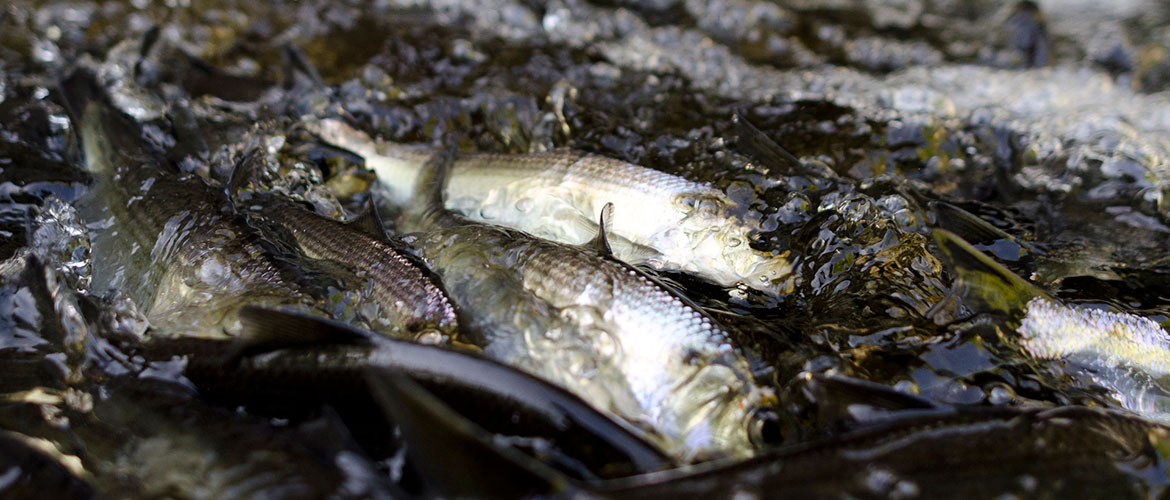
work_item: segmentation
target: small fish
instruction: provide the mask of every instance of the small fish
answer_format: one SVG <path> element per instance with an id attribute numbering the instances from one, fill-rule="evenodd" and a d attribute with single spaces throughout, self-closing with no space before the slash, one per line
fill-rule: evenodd
<path id="1" fill-rule="evenodd" d="M 417 203 L 406 209 L 397 225 L 402 231 L 418 233 L 416 245 L 425 261 L 440 275 L 453 299 L 466 315 L 463 325 L 483 338 L 485 355 L 536 374 L 572 391 L 593 405 L 652 431 L 669 454 L 684 462 L 723 456 L 749 456 L 755 451 L 750 430 L 774 396 L 770 389 L 757 385 L 744 356 L 718 324 L 686 298 L 611 254 L 607 236 L 614 207 L 608 204 L 602 212 L 597 236 L 585 245 L 577 246 L 544 240 L 514 229 L 472 221 L 444 209 L 442 188 L 451 157 L 440 153 L 426 176 L 418 182 Z"/>
<path id="2" fill-rule="evenodd" d="M 545 452 L 552 464 L 579 478 L 618 477 L 675 467 L 676 463 L 641 437 L 636 429 L 602 414 L 568 391 L 508 366 L 466 353 L 382 337 L 343 324 L 304 314 L 250 307 L 241 310 L 242 334 L 236 341 L 193 339 L 156 339 L 146 346 L 149 358 L 163 360 L 182 355 L 186 360 L 184 374 L 204 392 L 229 401 L 231 405 L 255 405 L 275 400 L 285 405 L 331 404 L 345 417 L 354 418 L 350 413 L 368 413 L 371 406 L 364 372 L 374 369 L 392 370 L 414 380 L 481 427 L 498 435 L 548 442 L 560 454 Z"/>
<path id="3" fill-rule="evenodd" d="M 981 408 L 895 418 L 842 435 L 782 448 L 740 463 L 706 464 L 687 470 L 668 471 L 605 483 L 592 492 L 608 498 L 767 498 L 779 496 L 797 498 L 1154 498 L 1166 495 L 1170 481 L 1164 466 L 1170 444 L 1170 428 L 1119 412 L 1081 407 L 1061 407 L 1050 409 Z"/>
<path id="4" fill-rule="evenodd" d="M 456 335 L 458 328 L 457 314 L 438 279 L 419 260 L 388 238 L 373 206 L 358 218 L 344 223 L 319 215 L 289 197 L 276 193 L 255 193 L 245 203 L 263 224 L 283 227 L 293 238 L 307 257 L 335 262 L 347 269 L 355 279 L 343 280 L 349 289 L 369 290 L 369 300 L 358 306 L 359 312 L 372 325 L 382 327 L 397 335 L 438 333 L 448 337 Z M 248 164 L 258 159 L 255 154 L 242 159 L 236 169 L 246 169 Z"/>
<path id="5" fill-rule="evenodd" d="M 1102 310 L 1065 304 L 1000 265 L 954 234 L 943 230 L 934 230 L 934 237 L 943 258 L 956 277 L 955 286 L 966 304 L 976 312 L 1004 314 L 1019 322 L 1016 331 L 1020 348 L 1034 358 L 1046 360 L 1063 360 L 1085 367 L 1094 382 L 1111 389 L 1126 408 L 1149 417 L 1170 422 L 1170 394 L 1156 381 L 1170 375 L 1170 335 L 1155 321 L 1135 314 Z"/>
<path id="6" fill-rule="evenodd" d="M 91 193 L 80 202 L 83 217 L 93 232 L 94 288 L 120 288 L 132 298 L 153 325 L 175 334 L 223 335 L 223 329 L 235 327 L 235 312 L 242 303 L 313 304 L 299 271 L 273 257 L 273 251 L 240 219 L 223 210 L 224 201 L 196 176 L 183 174 L 143 139 L 140 125 L 112 105 L 92 72 L 80 68 L 61 84 L 84 149 L 84 167 L 96 179 Z"/>
<path id="7" fill-rule="evenodd" d="M 568 244 L 583 244 L 599 230 L 594 217 L 609 202 L 621 213 L 631 215 L 615 222 L 610 239 L 617 257 L 634 264 L 645 264 L 659 270 L 689 272 L 726 287 L 742 283 L 751 288 L 774 294 L 788 293 L 792 286 L 792 264 L 783 256 L 756 250 L 750 246 L 755 225 L 749 222 L 745 207 L 740 207 L 721 192 L 709 186 L 666 173 L 593 154 L 568 149 L 525 155 L 485 154 L 461 154 L 454 162 L 446 189 L 447 207 L 478 221 L 507 226 Z M 410 204 L 422 167 L 434 150 L 377 141 L 337 120 L 328 119 L 305 126 L 328 142 L 362 155 L 391 193 L 391 202 L 401 206 Z"/>

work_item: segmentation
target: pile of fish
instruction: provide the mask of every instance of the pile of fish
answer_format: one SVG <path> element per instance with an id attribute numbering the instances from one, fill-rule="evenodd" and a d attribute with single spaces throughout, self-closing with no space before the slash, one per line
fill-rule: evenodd
<path id="1" fill-rule="evenodd" d="M 706 2 L 557 2 L 544 6 L 500 0 L 478 5 L 445 2 L 305 3 L 296 8 L 171 6 L 70 4 L 6 6 L 0 23 L 0 232 L 0 494 L 12 498 L 809 497 L 1161 497 L 1170 489 L 1170 340 L 1164 251 L 1170 251 L 1164 162 L 1170 147 L 1155 55 L 1141 63 L 1065 42 L 1076 30 L 1024 1 L 988 19 L 910 6 L 727 2 L 724 20 Z M 1134 82 L 1116 117 L 1051 96 L 1029 105 L 995 86 L 972 91 L 975 76 L 1052 88 L 1070 73 L 1093 82 Z M 977 51 L 963 45 L 990 26 L 1004 32 L 998 47 Z M 1089 117 L 1080 127 L 1047 116 L 1053 112 Z M 938 19 L 967 19 L 952 33 L 940 34 Z"/>

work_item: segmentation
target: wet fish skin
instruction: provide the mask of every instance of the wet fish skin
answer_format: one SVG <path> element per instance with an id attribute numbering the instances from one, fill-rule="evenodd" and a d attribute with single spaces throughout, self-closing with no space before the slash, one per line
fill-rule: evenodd
<path id="1" fill-rule="evenodd" d="M 144 347 L 149 359 L 186 358 L 184 374 L 203 391 L 236 404 L 257 405 L 272 401 L 283 407 L 328 403 L 343 412 L 343 418 L 354 412 L 368 414 L 373 406 L 366 383 L 365 373 L 373 368 L 390 370 L 407 376 L 488 431 L 501 435 L 547 439 L 578 467 L 586 467 L 585 477 L 618 477 L 673 467 L 675 463 L 631 428 L 599 412 L 568 391 L 510 367 L 471 354 L 377 336 L 334 321 L 288 312 L 249 307 L 240 312 L 245 331 L 237 342 L 197 339 L 156 339 Z"/>
<path id="2" fill-rule="evenodd" d="M 223 200 L 196 176 L 182 174 L 141 138 L 141 127 L 124 113 L 112 106 L 90 70 L 80 69 L 62 83 L 74 125 L 82 140 L 85 168 L 97 179 L 90 198 L 81 201 L 83 216 L 92 227 L 109 226 L 93 235 L 94 286 L 124 289 L 154 325 L 174 333 L 220 335 L 223 327 L 234 324 L 234 312 L 243 301 L 277 304 L 312 303 L 303 294 L 307 289 L 297 271 L 273 259 L 270 250 L 241 220 L 223 211 Z"/>
<path id="3" fill-rule="evenodd" d="M 534 373 L 566 388 L 598 407 L 653 431 L 663 447 L 682 462 L 728 455 L 743 457 L 755 452 L 747 429 L 755 411 L 773 398 L 770 390 L 756 385 L 744 356 L 731 342 L 727 333 L 689 301 L 637 269 L 592 246 L 573 246 L 541 239 L 513 229 L 476 222 L 442 209 L 441 192 L 435 191 L 415 198 L 428 200 L 406 209 L 397 226 L 403 231 L 420 233 L 416 244 L 423 258 L 442 278 L 453 300 L 467 315 L 464 326 L 483 337 L 485 355 Z M 437 187 L 449 164 L 438 165 L 419 186 Z"/>
<path id="4" fill-rule="evenodd" d="M 1109 366 L 1124 365 L 1139 369 L 1155 377 L 1170 375 L 1170 336 L 1157 322 L 1139 315 L 1064 305 L 1057 301 L 1038 296 L 1027 303 L 1018 331 L 1021 336 L 1021 343 L 1032 355 L 1042 359 L 1059 359 L 1070 356 L 1092 356 Z"/>
<path id="5" fill-rule="evenodd" d="M 1170 439 L 1170 428 L 1119 412 L 1081 407 L 1064 407 L 1052 409 L 972 408 L 964 411 L 903 417 L 837 437 L 777 450 L 740 463 L 701 465 L 694 471 L 670 471 L 611 482 L 598 488 L 596 493 L 613 498 L 727 498 L 741 494 L 761 498 L 782 496 L 799 498 L 905 497 L 932 498 L 998 498 L 1005 495 L 1040 498 L 1140 498 L 1164 496 L 1170 483 L 1163 468 Z"/>
<path id="6" fill-rule="evenodd" d="M 341 498 L 388 497 L 385 484 L 371 475 L 362 477 L 366 481 L 347 490 L 347 474 L 355 471 L 339 468 L 334 453 L 352 455 L 354 467 L 364 459 L 350 451 L 320 450 L 308 445 L 289 429 L 273 428 L 264 420 L 210 407 L 169 383 L 156 384 L 133 380 L 115 380 L 105 388 L 104 397 L 94 397 L 91 411 L 72 410 L 66 413 L 75 424 L 74 434 L 84 446 L 81 458 L 87 469 L 93 471 L 103 489 L 113 495 L 141 498 L 171 495 L 181 491 L 188 495 L 202 494 L 212 498 L 319 498 L 334 496 Z"/>
<path id="7" fill-rule="evenodd" d="M 340 263 L 369 285 L 371 302 L 378 311 L 370 313 L 369 308 L 360 308 L 359 314 L 374 316 L 368 319 L 372 324 L 384 326 L 397 335 L 419 334 L 428 331 L 436 331 L 451 338 L 458 334 L 457 313 L 438 279 L 419 261 L 385 237 L 379 238 L 353 226 L 318 215 L 290 199 L 277 194 L 262 197 L 258 213 L 266 222 L 280 225 L 289 231 L 307 256 Z M 350 288 L 366 288 L 360 282 Z"/>
<path id="8" fill-rule="evenodd" d="M 617 257 L 634 264 L 647 264 L 659 270 L 690 272 L 727 287 L 739 283 L 773 294 L 787 293 L 792 288 L 792 267 L 786 258 L 755 250 L 749 245 L 754 225 L 747 220 L 744 207 L 739 207 L 718 190 L 677 176 L 598 155 L 568 149 L 524 155 L 488 154 L 463 154 L 455 160 L 446 189 L 447 207 L 479 221 L 508 226 L 564 243 L 580 244 L 590 239 L 597 230 L 595 216 L 606 203 L 614 203 L 619 213 L 639 215 L 615 221 L 611 239 Z M 376 141 L 337 120 L 328 119 L 304 125 L 329 142 L 361 154 L 391 192 L 391 201 L 398 205 L 410 204 L 423 164 L 434 151 L 428 149 Z"/>
<path id="9" fill-rule="evenodd" d="M 1087 369 L 1083 374 L 1090 382 L 1109 389 L 1124 408 L 1163 422 L 1170 422 L 1170 394 L 1162 383 L 1170 373 L 1170 335 L 1154 320 L 1130 313 L 1107 311 L 1065 304 L 1000 265 L 954 234 L 943 230 L 935 230 L 934 236 L 943 260 L 956 276 L 956 287 L 967 306 L 978 312 L 1006 316 L 1015 326 L 1017 347 L 1031 357 L 1043 360 L 1062 360 Z"/>

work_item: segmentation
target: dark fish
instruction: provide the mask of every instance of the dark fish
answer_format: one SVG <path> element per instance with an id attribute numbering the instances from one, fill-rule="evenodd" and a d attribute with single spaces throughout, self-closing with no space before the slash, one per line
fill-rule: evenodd
<path id="1" fill-rule="evenodd" d="M 420 261 L 387 237 L 375 210 L 371 207 L 361 216 L 349 222 L 341 222 L 319 215 L 292 199 L 278 193 L 251 193 L 242 204 L 253 209 L 251 213 L 260 219 L 259 225 L 282 227 L 296 242 L 302 252 L 311 258 L 335 262 L 347 269 L 351 278 L 341 280 L 350 290 L 368 290 L 356 311 L 373 326 L 400 336 L 437 332 L 448 337 L 456 335 L 458 328 L 456 312 L 437 277 Z M 233 178 L 234 185 L 240 177 L 247 177 L 253 163 L 260 160 L 260 156 L 253 154 L 242 159 Z"/>
<path id="2" fill-rule="evenodd" d="M 190 339 L 158 340 L 147 346 L 148 358 L 165 359 L 188 352 L 184 374 L 202 390 L 218 398 L 227 398 L 234 404 L 272 400 L 292 406 L 308 402 L 333 404 L 345 415 L 347 408 L 361 413 L 373 407 L 364 377 L 366 369 L 385 368 L 404 374 L 488 431 L 504 436 L 542 439 L 560 451 L 549 460 L 582 477 L 617 477 L 668 468 L 676 464 L 626 426 L 606 416 L 567 391 L 512 368 L 473 355 L 374 335 L 340 323 L 311 316 L 246 306 L 241 312 L 244 334 L 235 342 Z"/>
<path id="3" fill-rule="evenodd" d="M 340 443 L 323 449 L 290 428 L 273 427 L 266 420 L 207 406 L 173 383 L 136 379 L 131 376 L 115 379 L 94 390 L 41 391 L 22 404 L 47 419 L 70 423 L 64 430 L 59 423 L 36 426 L 13 418 L 16 404 L 8 402 L 0 413 L 0 425 L 27 434 L 45 447 L 60 463 L 84 469 L 102 494 L 117 498 L 348 498 L 389 498 L 389 487 L 359 451 L 346 450 Z"/>
<path id="4" fill-rule="evenodd" d="M 153 325 L 167 332 L 212 335 L 234 325 L 234 313 L 241 304 L 253 302 L 272 304 L 310 304 L 299 272 L 275 259 L 270 250 L 241 220 L 223 211 L 223 200 L 196 176 L 183 174 L 171 165 L 143 139 L 140 126 L 127 115 L 112 106 L 91 72 L 81 68 L 61 84 L 82 142 L 86 169 L 96 178 L 90 198 L 84 201 L 83 215 L 91 228 L 100 230 L 93 233 L 94 287 L 120 288 L 132 298 Z"/>
<path id="5" fill-rule="evenodd" d="M 572 481 L 526 456 L 496 443 L 490 434 L 461 416 L 407 377 L 387 369 L 380 368 L 368 371 L 367 378 L 377 401 L 403 431 L 407 444 L 407 454 L 426 477 L 429 488 L 438 495 L 457 498 L 516 498 L 568 496 L 576 489 Z"/>
<path id="6" fill-rule="evenodd" d="M 1005 496 L 1035 498 L 1152 498 L 1164 496 L 1170 483 L 1165 462 L 1170 444 L 1170 428 L 1117 412 L 1081 407 L 1064 407 L 1052 409 L 975 408 L 963 411 L 895 419 L 845 435 L 777 450 L 739 463 L 698 466 L 689 470 L 669 471 L 611 482 L 595 491 L 600 495 L 615 498 L 996 498 Z"/>

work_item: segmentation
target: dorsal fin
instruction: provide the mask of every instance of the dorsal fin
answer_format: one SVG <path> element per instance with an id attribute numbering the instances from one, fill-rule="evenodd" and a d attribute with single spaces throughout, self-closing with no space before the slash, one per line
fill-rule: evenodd
<path id="1" fill-rule="evenodd" d="M 389 241 L 389 237 L 386 232 L 380 216 L 378 213 L 375 201 L 372 193 L 362 212 L 357 216 L 345 222 L 347 226 L 364 232 L 378 240 L 384 242 Z"/>
<path id="2" fill-rule="evenodd" d="M 952 204 L 940 201 L 930 202 L 930 207 L 934 212 L 938 226 L 954 233 L 968 241 L 977 244 L 996 242 L 1008 248 L 997 248 L 993 250 L 997 257 L 1007 260 L 1017 260 L 1025 255 L 1037 253 L 1035 248 L 1030 244 L 1017 238 L 970 212 Z"/>
<path id="3" fill-rule="evenodd" d="M 816 168 L 817 164 L 806 166 L 795 156 L 786 150 L 754 125 L 741 113 L 737 111 L 733 116 L 736 137 L 735 146 L 739 151 L 754 161 L 771 167 L 780 169 L 787 174 L 800 174 L 829 179 L 838 178 L 837 174 L 828 168 Z"/>
<path id="4" fill-rule="evenodd" d="M 955 287 L 967 306 L 980 313 L 998 313 L 1011 314 L 1021 311 L 1033 297 L 1047 297 L 1046 293 L 990 258 L 953 233 L 942 229 L 935 229 L 932 234 L 941 253 L 941 258 L 955 276 Z"/>
<path id="5" fill-rule="evenodd" d="M 561 496 L 572 486 L 564 476 L 534 459 L 514 449 L 496 444 L 488 432 L 457 413 L 425 389 L 404 375 L 390 369 L 377 367 L 366 371 L 366 381 L 379 405 L 398 427 L 407 445 L 407 453 L 436 493 L 455 498 L 475 497 L 496 498 L 528 498 L 534 496 Z"/>
<path id="6" fill-rule="evenodd" d="M 308 78 L 316 87 L 321 88 L 326 86 L 318 71 L 311 63 L 302 50 L 297 47 L 290 45 L 286 45 L 282 47 L 282 55 L 286 64 L 292 72 L 298 72 Z M 285 84 L 286 88 L 291 88 L 293 76 L 290 74 L 287 78 Z"/>
<path id="7" fill-rule="evenodd" d="M 600 254 L 607 256 L 612 256 L 613 252 L 607 236 L 611 230 L 614 205 L 612 202 L 607 202 L 600 212 L 598 232 L 594 238 L 585 244 L 586 247 L 594 249 Z"/>
<path id="8" fill-rule="evenodd" d="M 299 312 L 255 306 L 244 306 L 239 313 L 242 331 L 228 355 L 227 360 L 237 360 L 241 357 L 292 347 L 311 345 L 368 345 L 375 335 L 339 322 Z"/>
<path id="9" fill-rule="evenodd" d="M 234 165 L 228 177 L 226 184 L 228 197 L 233 199 L 241 194 L 251 184 L 257 180 L 264 165 L 265 154 L 261 148 L 253 148 L 245 153 Z"/>

